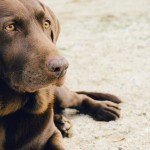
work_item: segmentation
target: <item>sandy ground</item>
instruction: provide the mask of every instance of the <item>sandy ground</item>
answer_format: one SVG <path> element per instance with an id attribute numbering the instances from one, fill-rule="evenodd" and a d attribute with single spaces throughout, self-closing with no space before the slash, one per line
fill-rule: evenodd
<path id="1" fill-rule="evenodd" d="M 58 46 L 69 61 L 70 65 L 66 82 L 70 89 L 75 90 L 81 90 L 107 92 L 118 95 L 123 101 L 123 102 L 120 106 L 122 110 L 121 118 L 117 121 L 105 122 L 97 122 L 88 116 L 84 115 L 76 115 L 74 111 L 69 111 L 67 116 L 72 120 L 74 133 L 73 137 L 69 139 L 65 138 L 64 143 L 67 150 L 150 150 L 150 82 L 150 4 L 150 0 L 44 0 L 54 11 L 57 15 L 61 24 L 61 32 L 58 43 Z"/>

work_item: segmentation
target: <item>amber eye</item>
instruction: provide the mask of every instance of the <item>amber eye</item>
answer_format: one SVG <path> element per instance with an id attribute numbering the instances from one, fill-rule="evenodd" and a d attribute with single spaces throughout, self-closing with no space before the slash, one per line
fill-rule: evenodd
<path id="1" fill-rule="evenodd" d="M 45 30 L 46 29 L 50 27 L 50 21 L 48 20 L 47 19 L 44 23 Z"/>
<path id="2" fill-rule="evenodd" d="M 16 29 L 16 27 L 14 23 L 11 23 L 4 28 L 8 31 L 15 31 Z"/>

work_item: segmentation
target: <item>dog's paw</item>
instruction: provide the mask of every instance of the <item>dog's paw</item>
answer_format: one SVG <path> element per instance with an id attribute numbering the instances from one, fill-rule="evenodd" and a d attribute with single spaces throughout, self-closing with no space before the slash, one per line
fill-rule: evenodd
<path id="1" fill-rule="evenodd" d="M 91 116 L 96 120 L 101 121 L 108 121 L 115 120 L 120 117 L 120 109 L 118 104 L 110 101 L 96 101 L 92 100 L 92 101 L 85 100 L 82 105 L 81 110 L 80 108 L 80 112 L 82 112 Z"/>
<path id="2" fill-rule="evenodd" d="M 62 115 L 57 115 L 59 114 L 55 115 L 54 120 L 56 126 L 60 131 L 61 132 L 63 137 L 68 137 L 68 138 L 72 136 L 72 125 L 69 119 L 66 118 Z"/>
<path id="3" fill-rule="evenodd" d="M 120 117 L 120 110 L 119 105 L 113 102 L 109 101 L 104 101 L 98 102 L 98 101 L 92 106 L 91 107 L 91 114 L 94 119 L 100 121 L 108 121 L 115 120 Z"/>

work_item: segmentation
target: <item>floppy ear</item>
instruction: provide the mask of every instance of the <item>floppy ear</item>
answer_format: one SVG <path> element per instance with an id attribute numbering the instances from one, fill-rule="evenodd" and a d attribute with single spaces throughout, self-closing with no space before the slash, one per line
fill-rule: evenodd
<path id="1" fill-rule="evenodd" d="M 60 25 L 58 20 L 53 12 L 47 7 L 48 12 L 51 18 L 51 36 L 53 43 L 57 44 L 56 43 L 60 32 Z"/>

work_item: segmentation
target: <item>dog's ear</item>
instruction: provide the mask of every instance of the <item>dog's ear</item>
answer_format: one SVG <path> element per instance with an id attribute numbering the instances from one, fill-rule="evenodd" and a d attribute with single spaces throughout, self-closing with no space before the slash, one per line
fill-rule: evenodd
<path id="1" fill-rule="evenodd" d="M 53 43 L 56 43 L 60 32 L 60 25 L 58 20 L 54 13 L 47 7 L 48 12 L 51 18 L 51 36 Z"/>

